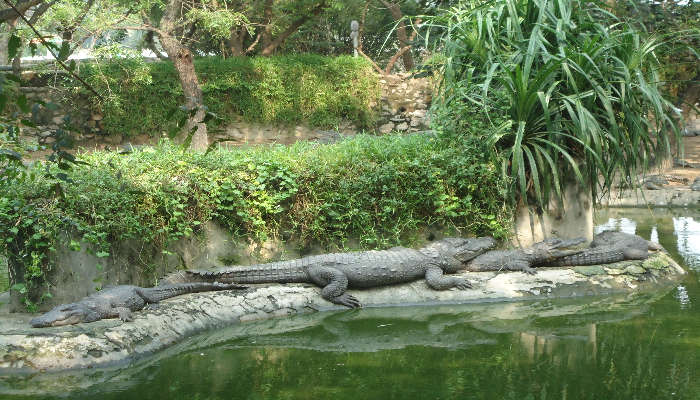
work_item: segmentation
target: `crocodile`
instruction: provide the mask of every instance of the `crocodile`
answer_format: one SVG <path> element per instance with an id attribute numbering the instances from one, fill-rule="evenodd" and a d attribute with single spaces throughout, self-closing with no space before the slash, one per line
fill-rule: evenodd
<path id="1" fill-rule="evenodd" d="M 560 250 L 558 249 L 574 246 L 585 242 L 585 238 L 577 238 L 569 240 L 564 240 L 557 238 L 551 238 L 544 241 L 536 243 L 530 247 L 522 249 L 504 250 L 491 251 L 480 255 L 472 260 L 467 266 L 466 270 L 475 272 L 508 270 L 513 271 L 521 271 L 528 274 L 536 274 L 534 267 L 549 263 L 559 258 L 576 254 L 583 250 Z"/>
<path id="2" fill-rule="evenodd" d="M 642 260 L 648 258 L 649 254 L 649 250 L 661 250 L 661 246 L 655 242 L 648 241 L 637 235 L 614 231 L 605 231 L 596 235 L 591 243 L 590 247 L 577 254 L 566 256 L 545 264 L 548 266 L 554 267 L 569 266 L 577 266 L 607 264 L 627 260 Z"/>
<path id="3" fill-rule="evenodd" d="M 487 237 L 480 238 L 446 238 L 432 243 L 418 250 L 401 247 L 392 248 L 387 250 L 324 254 L 292 260 L 246 266 L 233 266 L 213 271 L 193 270 L 184 271 L 184 279 L 191 281 L 207 281 L 249 283 L 311 283 L 323 288 L 320 295 L 330 302 L 352 308 L 362 307 L 356 297 L 347 293 L 347 288 L 367 288 L 408 282 L 424 278 L 431 289 L 444 290 L 452 288 L 465 289 L 470 288 L 471 284 L 463 278 L 443 275 L 462 270 L 467 262 L 495 246 L 494 238 Z"/>
<path id="4" fill-rule="evenodd" d="M 36 328 L 67 325 L 96 321 L 109 318 L 119 318 L 124 321 L 130 321 L 134 318 L 132 312 L 143 309 L 147 304 L 153 304 L 165 299 L 188 293 L 211 291 L 239 289 L 246 289 L 244 285 L 215 283 L 186 283 L 158 286 L 151 288 L 145 288 L 129 285 L 122 285 L 109 287 L 73 303 L 59 305 L 42 315 L 32 319 L 29 324 Z"/>

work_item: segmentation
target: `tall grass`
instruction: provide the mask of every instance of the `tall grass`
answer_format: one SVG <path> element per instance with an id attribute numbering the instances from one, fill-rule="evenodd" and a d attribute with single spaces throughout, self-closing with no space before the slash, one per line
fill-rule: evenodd
<path id="1" fill-rule="evenodd" d="M 449 121 L 479 112 L 495 126 L 486 136 L 504 158 L 502 172 L 513 179 L 518 189 L 512 192 L 523 201 L 546 207 L 552 197 L 561 198 L 563 183 L 572 179 L 591 190 L 594 197 L 602 190 L 608 190 L 617 178 L 631 185 L 637 173 L 645 171 L 655 157 L 670 155 L 672 136 L 680 137 L 673 115 L 676 110 L 662 95 L 657 74 L 659 63 L 656 54 L 662 42 L 653 36 L 646 36 L 615 17 L 599 3 L 575 0 L 472 0 L 463 2 L 428 21 L 432 32 L 441 32 L 440 48 L 443 75 L 440 94 L 434 106 L 443 123 L 459 129 L 460 125 Z"/>

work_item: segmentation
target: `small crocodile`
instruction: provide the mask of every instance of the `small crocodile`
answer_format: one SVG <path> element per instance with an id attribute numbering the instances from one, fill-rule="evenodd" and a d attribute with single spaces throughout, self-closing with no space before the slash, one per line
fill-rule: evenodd
<path id="1" fill-rule="evenodd" d="M 649 254 L 649 250 L 660 250 L 661 246 L 655 242 L 648 241 L 637 235 L 614 231 L 604 231 L 595 236 L 589 248 L 577 254 L 566 256 L 545 264 L 548 266 L 554 267 L 569 266 L 577 266 L 607 264 L 627 260 L 642 260 L 648 258 Z"/>
<path id="2" fill-rule="evenodd" d="M 495 246 L 495 241 L 489 237 L 463 239 L 459 238 L 447 238 L 434 242 L 419 250 L 397 247 L 388 250 L 325 254 L 305 257 L 300 259 L 247 266 L 233 266 L 213 271 L 185 270 L 185 279 L 192 281 L 207 281 L 249 283 L 312 283 L 323 288 L 321 292 L 322 297 L 330 302 L 353 308 L 362 307 L 356 297 L 345 292 L 347 288 L 365 288 L 402 283 L 424 278 L 429 286 L 436 290 L 444 290 L 454 287 L 461 289 L 471 288 L 471 284 L 464 278 L 445 276 L 444 273 L 454 273 L 464 268 L 467 262 Z"/>
<path id="3" fill-rule="evenodd" d="M 119 318 L 124 321 L 131 321 L 133 317 L 132 312 L 143 309 L 147 304 L 157 303 L 162 300 L 184 294 L 198 292 L 239 289 L 243 289 L 247 287 L 234 284 L 215 283 L 187 283 L 157 286 L 152 288 L 145 288 L 129 285 L 123 285 L 110 287 L 86 297 L 74 303 L 59 305 L 42 315 L 31 320 L 30 324 L 36 328 L 67 325 L 85 322 L 92 322 L 109 318 Z"/>
<path id="4" fill-rule="evenodd" d="M 534 267 L 550 263 L 559 258 L 576 254 L 583 250 L 560 250 L 558 249 L 574 246 L 584 242 L 585 238 L 579 238 L 568 240 L 564 240 L 557 238 L 550 239 L 536 243 L 531 247 L 522 249 L 490 251 L 479 256 L 472 260 L 467 266 L 467 271 L 499 271 L 503 270 L 520 271 L 530 274 L 536 274 Z"/>

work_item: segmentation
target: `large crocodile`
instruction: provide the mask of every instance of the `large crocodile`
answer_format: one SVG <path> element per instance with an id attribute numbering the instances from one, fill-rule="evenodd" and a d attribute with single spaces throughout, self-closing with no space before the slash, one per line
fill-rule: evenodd
<path id="1" fill-rule="evenodd" d="M 42 315 L 31 320 L 30 324 L 34 327 L 41 327 L 58 326 L 97 321 L 102 319 L 118 317 L 124 321 L 131 321 L 133 317 L 131 312 L 143 309 L 148 304 L 157 303 L 162 300 L 184 294 L 190 293 L 221 290 L 242 289 L 247 287 L 234 284 L 215 283 L 186 283 L 158 286 L 151 288 L 145 288 L 128 285 L 110 287 L 86 297 L 74 303 L 59 305 Z"/>
<path id="2" fill-rule="evenodd" d="M 604 231 L 595 236 L 589 248 L 579 253 L 563 257 L 550 262 L 544 263 L 544 265 L 553 267 L 607 264 L 627 260 L 642 260 L 648 258 L 649 254 L 649 250 L 660 250 L 661 246 L 655 242 L 648 241 L 637 235 L 613 231 Z"/>
<path id="3" fill-rule="evenodd" d="M 466 263 L 486 251 L 494 247 L 495 241 L 489 237 L 464 239 L 460 238 L 446 238 L 432 243 L 418 250 L 400 247 L 379 251 L 336 253 L 305 257 L 300 259 L 247 266 L 235 266 L 212 271 L 189 270 L 184 272 L 186 280 L 246 283 L 312 283 L 323 288 L 321 292 L 322 297 L 331 302 L 352 308 L 361 307 L 360 302 L 353 296 L 345 292 L 347 288 L 365 288 L 402 283 L 424 278 L 429 286 L 436 290 L 445 290 L 453 287 L 464 289 L 472 287 L 467 280 L 457 277 L 445 276 L 444 273 L 453 273 L 463 269 Z"/>
<path id="4" fill-rule="evenodd" d="M 580 238 L 565 240 L 554 238 L 550 239 L 536 243 L 530 247 L 522 249 L 504 250 L 490 251 L 479 256 L 472 260 L 467 266 L 467 271 L 499 271 L 503 270 L 520 271 L 530 274 L 536 274 L 534 267 L 550 263 L 559 258 L 576 254 L 583 250 L 558 250 L 562 248 L 574 246 L 583 243 L 586 239 Z"/>

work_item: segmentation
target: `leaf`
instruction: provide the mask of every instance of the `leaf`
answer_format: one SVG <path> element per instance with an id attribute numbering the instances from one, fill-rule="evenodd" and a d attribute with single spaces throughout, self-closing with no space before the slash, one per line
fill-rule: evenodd
<path id="1" fill-rule="evenodd" d="M 22 161 L 22 155 L 12 150 L 6 149 L 0 149 L 0 156 L 4 156 L 7 157 L 12 158 L 18 161 Z"/>
<path id="2" fill-rule="evenodd" d="M 70 54 L 70 43 L 67 41 L 63 41 L 60 48 L 57 56 L 57 60 L 62 61 L 68 60 L 67 59 Z"/>
<path id="3" fill-rule="evenodd" d="M 26 294 L 27 292 L 27 288 L 25 284 L 23 283 L 16 283 L 10 287 L 10 290 L 12 290 L 16 291 L 21 294 Z"/>
<path id="4" fill-rule="evenodd" d="M 16 102 L 17 105 L 23 113 L 28 113 L 31 111 L 26 95 L 22 94 L 21 95 L 17 97 Z"/>
<path id="5" fill-rule="evenodd" d="M 14 59 L 21 45 L 21 40 L 18 36 L 13 33 L 9 39 L 8 42 L 7 46 L 8 50 L 8 60 L 10 60 Z"/>

